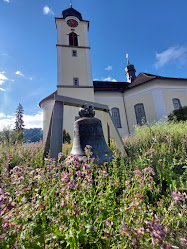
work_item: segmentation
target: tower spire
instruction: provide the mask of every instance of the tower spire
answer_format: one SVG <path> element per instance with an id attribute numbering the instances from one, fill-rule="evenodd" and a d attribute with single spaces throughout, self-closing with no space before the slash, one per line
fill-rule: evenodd
<path id="1" fill-rule="evenodd" d="M 72 9 L 72 0 L 70 0 L 70 6 Z"/>
<path id="2" fill-rule="evenodd" d="M 132 82 L 136 77 L 135 73 L 136 71 L 133 64 L 130 64 L 129 58 L 127 53 L 126 55 L 127 63 L 127 64 L 126 68 L 125 68 L 127 80 L 127 82 L 132 83 Z"/>

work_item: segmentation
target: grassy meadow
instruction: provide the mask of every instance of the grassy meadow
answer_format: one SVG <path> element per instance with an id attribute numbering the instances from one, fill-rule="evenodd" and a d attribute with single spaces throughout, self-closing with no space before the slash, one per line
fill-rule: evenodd
<path id="1" fill-rule="evenodd" d="M 43 143 L 29 144 L 19 144 L 8 146 L 2 143 L 0 145 L 0 169 L 1 173 L 0 184 L 0 248 L 38 249 L 59 248 L 83 248 L 87 249 L 112 248 L 140 248 L 144 249 L 161 248 L 187 248 L 187 215 L 186 211 L 187 187 L 186 181 L 187 175 L 187 122 L 173 123 L 168 122 L 164 123 L 157 123 L 151 127 L 147 126 L 137 127 L 134 136 L 125 138 L 124 140 L 128 157 L 124 157 L 117 149 L 113 140 L 110 146 L 114 153 L 112 162 L 99 166 L 95 165 L 91 158 L 91 148 L 87 145 L 86 152 L 88 157 L 82 165 L 76 157 L 70 156 L 68 161 L 64 161 L 72 146 L 67 144 L 63 145 L 63 153 L 59 155 L 57 166 L 53 159 L 47 159 L 43 162 Z"/>

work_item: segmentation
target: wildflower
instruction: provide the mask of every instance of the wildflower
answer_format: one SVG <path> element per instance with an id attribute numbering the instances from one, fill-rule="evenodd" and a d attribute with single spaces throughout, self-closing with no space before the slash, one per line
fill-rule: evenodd
<path id="1" fill-rule="evenodd" d="M 135 245 L 136 241 L 136 238 L 133 237 L 132 240 L 132 241 Z"/>
<path id="2" fill-rule="evenodd" d="M 86 170 L 87 174 L 91 174 L 91 169 L 89 165 L 84 163 L 85 164 L 81 164 L 83 165 L 83 169 Z"/>
<path id="3" fill-rule="evenodd" d="M 149 173 L 153 175 L 155 175 L 155 174 L 154 170 L 150 167 L 146 167 L 148 168 L 145 168 L 141 171 Z"/>
<path id="4" fill-rule="evenodd" d="M 135 207 L 135 205 L 134 202 L 130 203 L 129 207 L 130 206 L 131 207 Z"/>
<path id="5" fill-rule="evenodd" d="M 109 225 L 109 223 L 107 219 L 105 222 L 108 227 Z"/>
<path id="6" fill-rule="evenodd" d="M 167 233 L 169 233 L 169 229 L 168 228 L 164 228 L 164 232 Z"/>
<path id="7" fill-rule="evenodd" d="M 132 172 L 141 177 L 143 177 L 143 175 L 141 171 L 140 170 L 136 170 Z"/>
<path id="8" fill-rule="evenodd" d="M 141 227 L 137 229 L 138 234 L 140 234 L 144 235 L 144 227 Z"/>
<path id="9" fill-rule="evenodd" d="M 182 236 L 180 236 L 180 241 L 183 245 L 187 245 L 187 238 L 186 238 Z"/>
<path id="10" fill-rule="evenodd" d="M 60 204 L 61 207 L 67 206 L 65 205 L 67 204 L 65 199 L 63 197 Z"/>
<path id="11" fill-rule="evenodd" d="M 124 232 L 125 231 L 127 230 L 126 227 L 125 222 L 124 221 L 122 224 L 122 228 Z"/>
<path id="12" fill-rule="evenodd" d="M 125 185 L 128 186 L 129 186 L 130 182 L 131 181 L 125 181 Z"/>
<path id="13" fill-rule="evenodd" d="M 149 176 L 148 179 L 149 181 L 153 181 L 153 177 Z"/>
<path id="14" fill-rule="evenodd" d="M 2 239 L 5 237 L 5 233 L 2 233 L 0 236 L 1 240 Z"/>

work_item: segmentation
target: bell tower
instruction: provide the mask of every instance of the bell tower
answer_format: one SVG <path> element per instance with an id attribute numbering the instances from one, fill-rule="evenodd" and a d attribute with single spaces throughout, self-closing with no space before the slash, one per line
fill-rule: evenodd
<path id="1" fill-rule="evenodd" d="M 88 88 L 92 88 L 93 92 L 93 85 L 91 65 L 90 50 L 88 37 L 89 21 L 82 20 L 82 15 L 77 11 L 72 6 L 62 12 L 62 17 L 55 19 L 57 31 L 57 81 L 57 90 L 59 95 L 65 95 L 71 97 L 76 97 L 71 95 L 67 89 L 73 89 Z M 77 98 L 81 98 L 78 95 Z"/>

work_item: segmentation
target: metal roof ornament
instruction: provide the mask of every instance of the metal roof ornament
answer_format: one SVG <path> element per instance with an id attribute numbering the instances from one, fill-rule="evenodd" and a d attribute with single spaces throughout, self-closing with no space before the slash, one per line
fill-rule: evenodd
<path id="1" fill-rule="evenodd" d="M 128 54 L 126 54 L 127 64 L 128 65 L 130 65 L 130 60 L 129 62 Z"/>
<path id="2" fill-rule="evenodd" d="M 70 0 L 70 6 L 72 9 L 72 0 Z"/>

